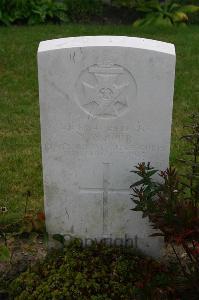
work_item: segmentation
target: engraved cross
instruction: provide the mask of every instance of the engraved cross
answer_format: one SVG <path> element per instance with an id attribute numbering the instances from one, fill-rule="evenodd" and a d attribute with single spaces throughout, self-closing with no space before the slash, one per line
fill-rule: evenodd
<path id="1" fill-rule="evenodd" d="M 129 189 L 111 189 L 110 186 L 110 163 L 103 163 L 103 183 L 102 188 L 80 188 L 80 192 L 83 193 L 94 193 L 94 194 L 98 193 L 102 193 L 103 195 L 103 200 L 102 204 L 103 208 L 102 216 L 103 226 L 103 233 L 104 235 L 108 234 L 108 201 L 109 193 L 122 193 L 129 194 Z"/>

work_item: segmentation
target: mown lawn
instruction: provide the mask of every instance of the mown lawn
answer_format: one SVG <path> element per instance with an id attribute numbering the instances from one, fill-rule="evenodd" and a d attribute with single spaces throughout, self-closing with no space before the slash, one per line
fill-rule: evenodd
<path id="1" fill-rule="evenodd" d="M 36 55 L 39 42 L 43 40 L 72 36 L 89 35 L 124 35 L 150 38 L 164 41 L 174 43 L 176 47 L 177 57 L 177 61 L 174 104 L 172 137 L 171 156 L 171 164 L 175 163 L 177 158 L 183 153 L 183 146 L 179 142 L 179 138 L 182 133 L 182 127 L 190 112 L 199 111 L 199 26 L 192 26 L 185 28 L 177 28 L 161 29 L 157 28 L 139 29 L 132 28 L 131 26 L 69 25 L 60 26 L 56 25 L 47 25 L 43 26 L 0 28 L 0 206 L 6 206 L 9 212 L 0 215 L 0 222 L 9 222 L 17 218 L 23 213 L 26 199 L 28 193 L 29 208 L 36 209 L 41 209 L 43 204 L 42 176 L 41 159 L 38 91 Z"/>

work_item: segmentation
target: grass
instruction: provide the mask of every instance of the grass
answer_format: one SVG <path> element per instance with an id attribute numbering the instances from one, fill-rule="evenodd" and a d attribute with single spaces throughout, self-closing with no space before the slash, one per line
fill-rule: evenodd
<path id="1" fill-rule="evenodd" d="M 0 206 L 6 206 L 8 211 L 0 220 L 0 222 L 10 222 L 20 217 L 24 210 L 26 200 L 28 195 L 29 208 L 36 209 L 41 209 L 43 205 L 42 174 L 41 161 L 40 136 L 37 69 L 36 55 L 39 42 L 42 40 L 71 36 L 90 35 L 123 35 L 144 37 L 174 43 L 176 47 L 177 57 L 173 121 L 171 155 L 171 164 L 175 163 L 177 157 L 181 156 L 183 148 L 179 142 L 179 138 L 182 133 L 182 127 L 184 122 L 187 118 L 189 113 L 199 110 L 199 82 L 198 78 L 199 60 L 198 48 L 199 34 L 199 26 L 192 26 L 185 28 L 175 28 L 164 29 L 155 28 L 137 29 L 127 26 L 73 25 L 51 25 L 28 27 L 22 27 L 0 28 Z"/>

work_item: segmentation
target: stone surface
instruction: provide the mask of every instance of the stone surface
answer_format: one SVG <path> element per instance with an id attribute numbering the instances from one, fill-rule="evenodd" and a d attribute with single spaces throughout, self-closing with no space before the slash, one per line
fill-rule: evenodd
<path id="1" fill-rule="evenodd" d="M 129 186 L 138 178 L 130 172 L 138 162 L 149 161 L 156 167 L 163 170 L 169 165 L 170 139 L 175 69 L 175 50 L 174 45 L 157 41 L 138 38 L 105 36 L 60 39 L 41 42 L 38 51 L 39 84 L 42 142 L 42 151 L 46 221 L 47 229 L 50 234 L 60 233 L 68 237 L 73 236 L 81 237 L 84 241 L 89 238 L 94 239 L 111 238 L 115 243 L 128 242 L 132 239 L 134 244 L 147 253 L 156 256 L 160 255 L 162 243 L 161 239 L 148 237 L 153 232 L 147 220 L 141 218 L 141 214 L 131 211 L 133 204 L 131 200 Z"/>

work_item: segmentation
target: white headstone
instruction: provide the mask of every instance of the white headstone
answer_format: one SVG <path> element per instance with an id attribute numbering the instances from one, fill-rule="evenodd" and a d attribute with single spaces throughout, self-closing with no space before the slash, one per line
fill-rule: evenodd
<path id="1" fill-rule="evenodd" d="M 160 238 L 148 237 L 153 232 L 146 218 L 142 219 L 141 214 L 130 210 L 133 206 L 130 196 L 131 191 L 128 187 L 138 178 L 130 172 L 138 162 L 149 161 L 158 169 L 165 169 L 169 164 L 170 140 L 175 69 L 175 50 L 174 45 L 157 41 L 138 38 L 115 36 L 98 36 L 94 37 L 77 37 L 60 39 L 41 42 L 39 47 L 38 54 L 42 149 L 46 223 L 49 234 L 62 234 L 68 236 L 76 236 L 85 239 L 96 239 L 111 238 L 113 243 L 128 243 L 131 238 L 137 246 L 147 253 L 156 256 L 160 255 L 161 243 Z"/>

